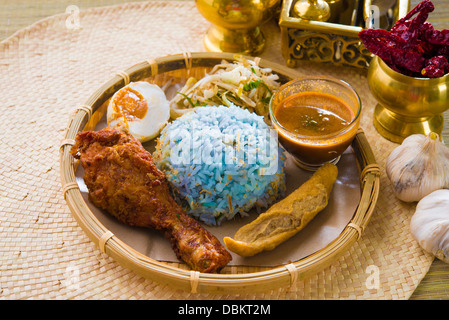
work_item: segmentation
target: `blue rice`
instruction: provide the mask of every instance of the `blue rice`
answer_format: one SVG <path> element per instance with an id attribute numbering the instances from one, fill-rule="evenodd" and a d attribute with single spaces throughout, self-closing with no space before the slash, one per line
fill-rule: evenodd
<path id="1" fill-rule="evenodd" d="M 197 108 L 168 124 L 161 133 L 153 156 L 156 164 L 165 174 L 172 188 L 175 197 L 183 206 L 187 213 L 208 225 L 220 225 L 223 221 L 231 219 L 238 214 L 245 216 L 253 208 L 260 210 L 267 207 L 285 194 L 285 173 L 284 169 L 285 157 L 278 143 L 276 133 L 264 122 L 264 118 L 232 104 L 231 106 L 210 106 Z"/>

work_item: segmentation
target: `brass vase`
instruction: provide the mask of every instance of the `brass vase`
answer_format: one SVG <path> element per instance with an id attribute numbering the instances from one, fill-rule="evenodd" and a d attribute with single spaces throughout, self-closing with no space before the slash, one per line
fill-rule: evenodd
<path id="1" fill-rule="evenodd" d="M 371 92 L 378 102 L 374 111 L 374 125 L 378 132 L 384 137 L 394 142 L 400 143 L 409 135 L 418 133 L 427 135 L 431 132 L 437 133 L 441 136 L 444 120 L 442 114 L 449 109 L 449 74 L 439 78 L 418 78 L 403 75 L 393 70 L 384 62 L 376 56 L 371 60 L 368 72 L 368 81 Z"/>
<path id="2" fill-rule="evenodd" d="M 294 6 L 294 15 L 299 18 L 306 20 L 321 21 L 326 21 L 330 18 L 331 14 L 331 10 L 329 5 L 326 1 L 322 0 L 298 0 Z"/>
<path id="3" fill-rule="evenodd" d="M 196 0 L 195 3 L 200 13 L 212 24 L 204 37 L 204 45 L 208 51 L 217 52 L 230 52 L 251 55 L 256 55 L 264 50 L 265 42 L 265 38 L 259 27 L 271 18 L 276 8 L 280 4 L 280 0 Z"/>

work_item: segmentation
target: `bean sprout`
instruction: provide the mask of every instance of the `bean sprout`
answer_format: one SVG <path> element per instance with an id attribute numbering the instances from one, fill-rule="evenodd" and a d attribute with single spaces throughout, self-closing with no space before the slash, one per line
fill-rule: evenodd
<path id="1" fill-rule="evenodd" d="M 268 104 L 274 92 L 279 88 L 278 75 L 272 73 L 271 68 L 260 68 L 254 61 L 245 59 L 238 56 L 234 62 L 223 61 L 219 64 L 213 67 L 210 73 L 206 74 L 203 78 L 197 79 L 192 77 L 188 79 L 183 87 L 170 102 L 172 118 L 176 118 L 187 112 L 198 107 L 216 105 L 224 105 L 229 106 L 233 104 L 249 110 L 268 119 Z"/>

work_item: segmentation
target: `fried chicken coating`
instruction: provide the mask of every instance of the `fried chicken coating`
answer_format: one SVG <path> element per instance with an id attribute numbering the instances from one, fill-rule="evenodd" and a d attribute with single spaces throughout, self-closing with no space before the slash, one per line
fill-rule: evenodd
<path id="1" fill-rule="evenodd" d="M 186 213 L 171 195 L 168 182 L 163 173 L 156 166 L 151 155 L 137 139 L 121 131 L 114 129 L 106 128 L 98 131 L 86 131 L 78 133 L 75 144 L 71 150 L 71 154 L 80 161 L 84 169 L 84 180 L 89 191 L 89 198 L 95 206 L 103 209 L 123 223 L 131 226 L 146 227 L 162 231 L 171 242 L 172 247 L 178 258 L 184 261 L 194 270 L 202 272 L 218 272 L 232 259 L 230 254 L 221 244 L 216 237 L 208 231 L 197 221 Z"/>

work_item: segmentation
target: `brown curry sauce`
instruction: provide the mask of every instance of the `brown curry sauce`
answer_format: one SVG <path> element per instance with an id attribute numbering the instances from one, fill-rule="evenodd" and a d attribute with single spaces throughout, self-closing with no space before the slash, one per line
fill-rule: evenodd
<path id="1" fill-rule="evenodd" d="M 355 117 L 355 113 L 349 105 L 341 99 L 335 96 L 328 94 L 316 92 L 301 92 L 290 96 L 283 100 L 274 111 L 274 115 L 277 121 L 281 126 L 292 134 L 288 135 L 284 134 L 282 130 L 278 130 L 279 134 L 279 140 L 285 149 L 293 155 L 307 163 L 323 163 L 333 159 L 347 148 L 353 136 L 344 135 L 340 137 L 337 133 L 347 127 Z M 318 138 L 334 134 L 337 136 L 324 141 Z M 312 137 L 310 139 L 302 139 L 302 136 Z M 295 140 L 295 134 L 299 136 Z"/>

